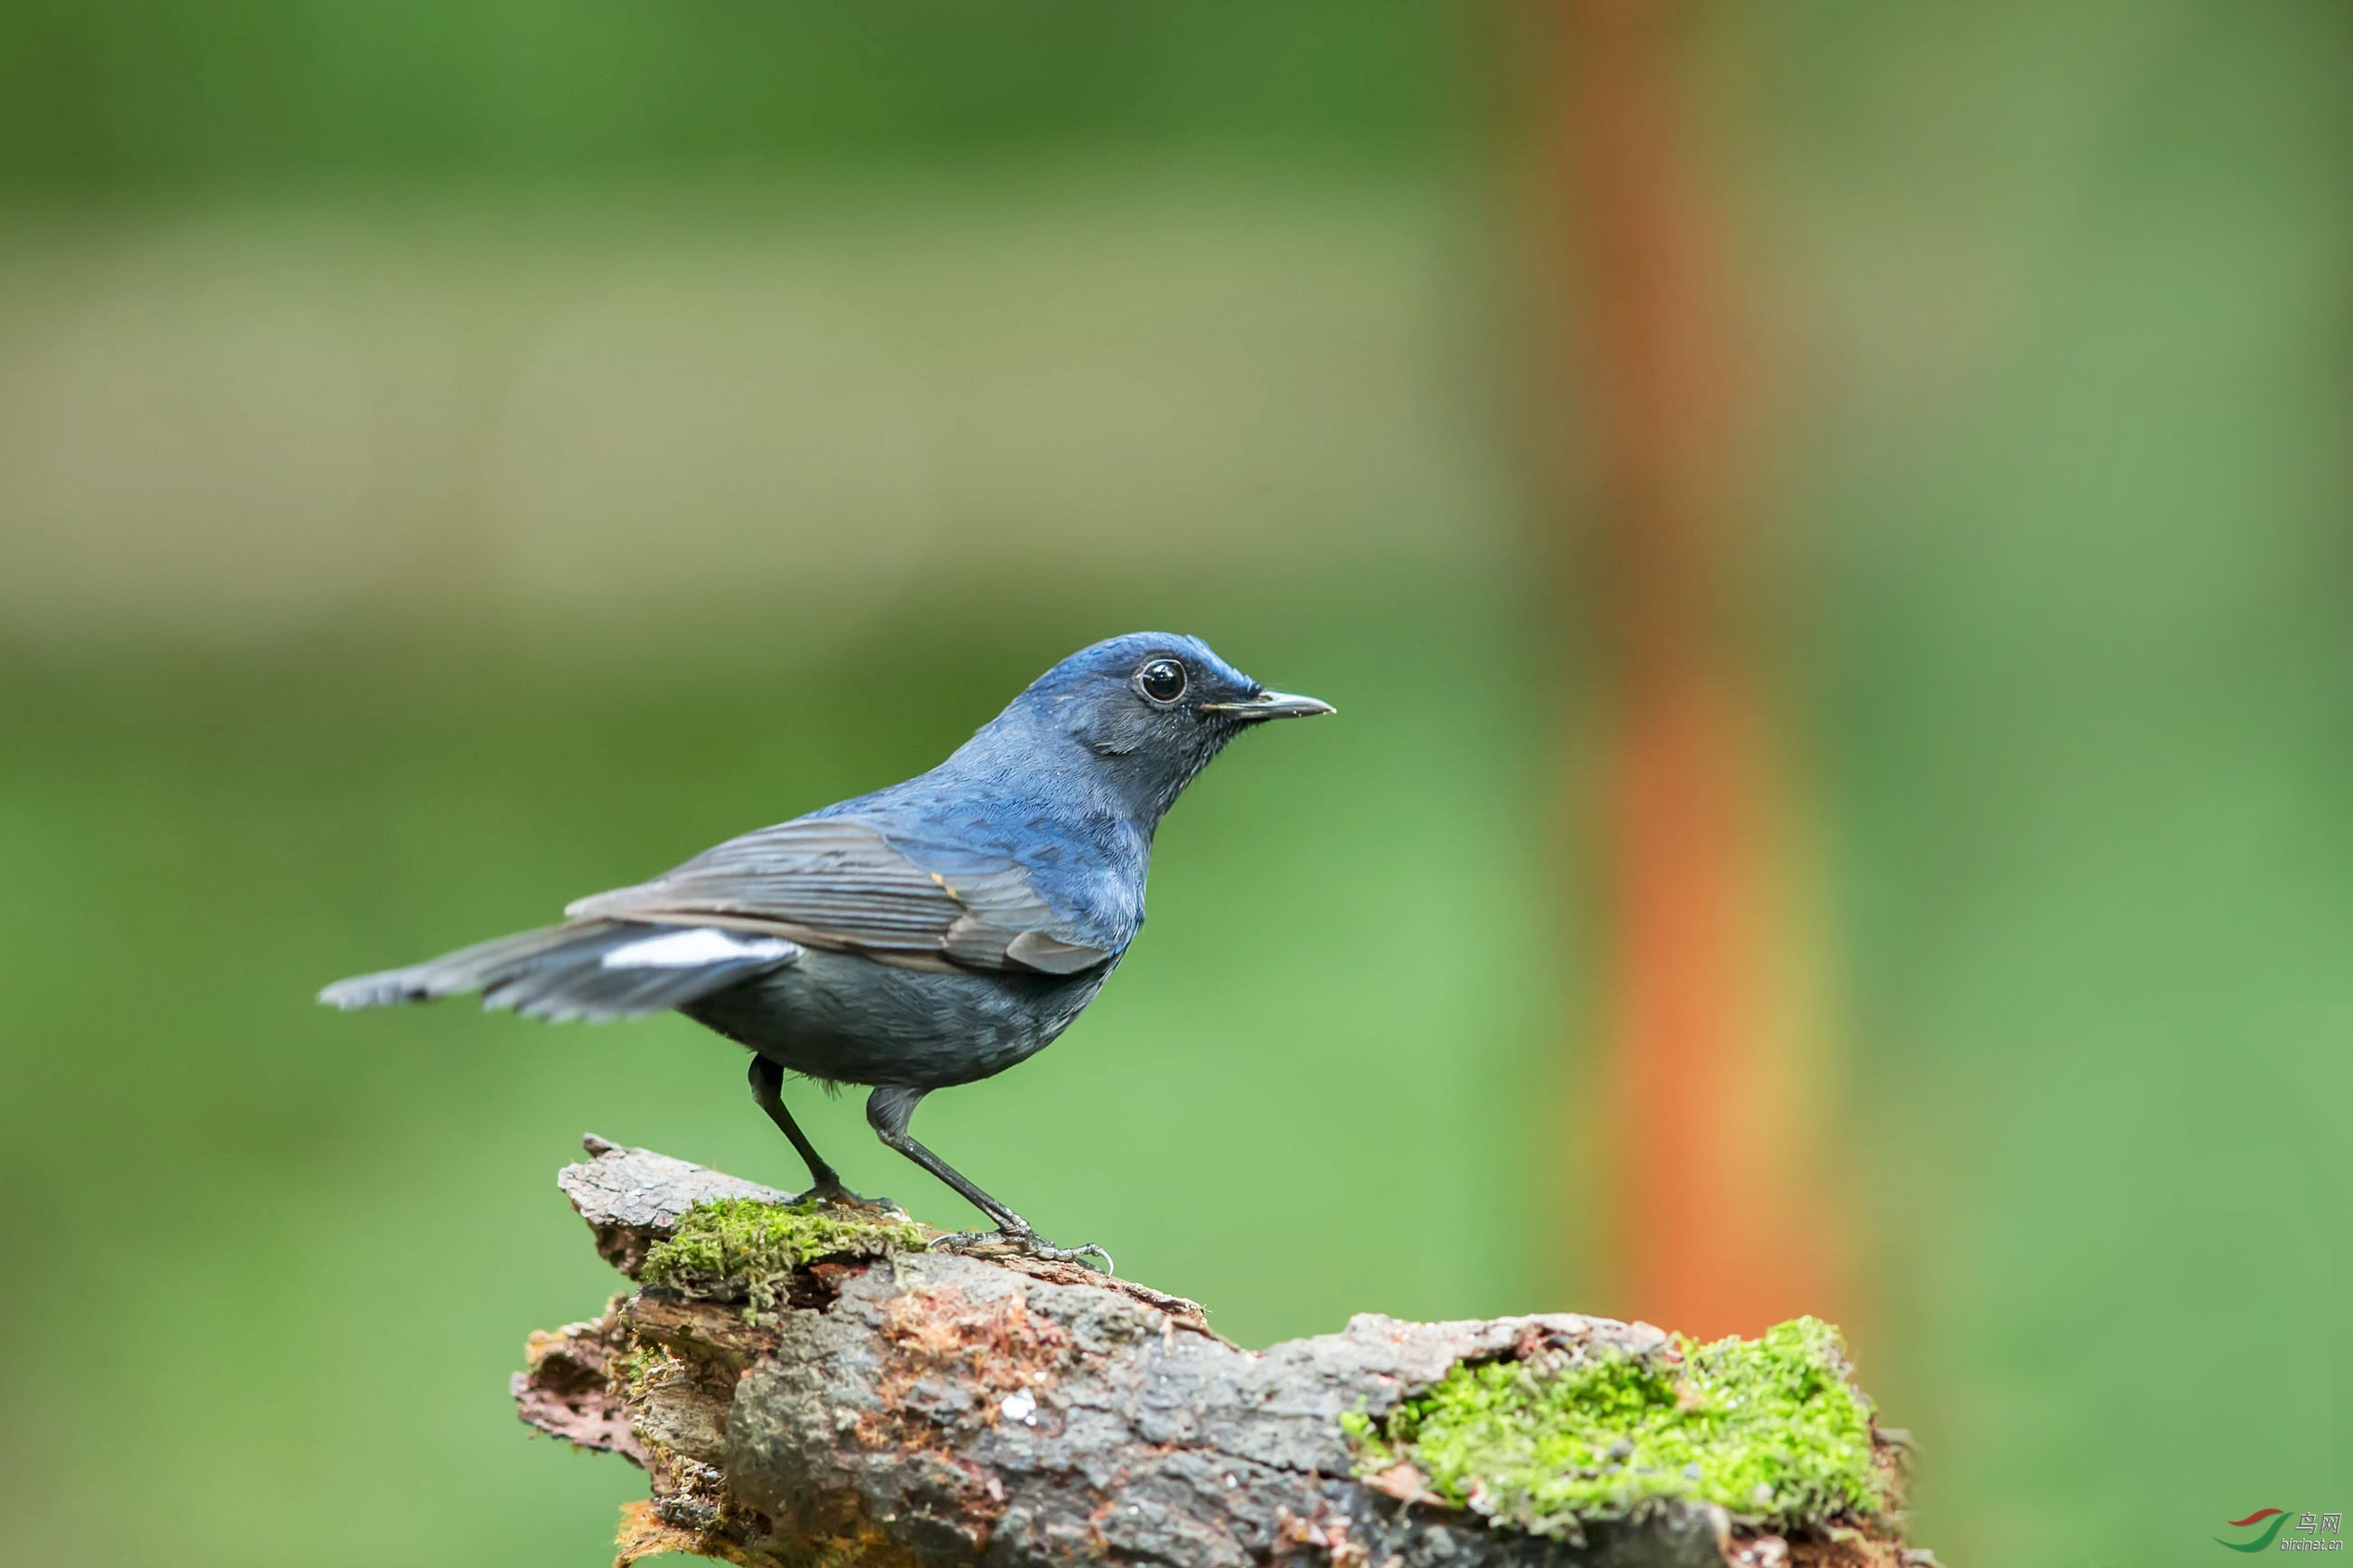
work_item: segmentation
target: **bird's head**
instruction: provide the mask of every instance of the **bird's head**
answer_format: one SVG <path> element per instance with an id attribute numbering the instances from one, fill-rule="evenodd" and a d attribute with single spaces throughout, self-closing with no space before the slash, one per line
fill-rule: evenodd
<path id="1" fill-rule="evenodd" d="M 1148 826 L 1167 810 L 1184 788 L 1234 735 L 1266 720 L 1330 714 L 1333 707 L 1315 699 L 1270 690 L 1228 664 L 1197 637 L 1159 633 L 1135 633 L 1098 643 L 1066 658 L 1040 677 L 1014 704 L 1091 752 L 1130 813 Z"/>

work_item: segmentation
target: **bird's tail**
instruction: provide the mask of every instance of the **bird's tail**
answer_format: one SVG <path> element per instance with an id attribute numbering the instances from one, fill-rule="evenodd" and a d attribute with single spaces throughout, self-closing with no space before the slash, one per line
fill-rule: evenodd
<path id="1" fill-rule="evenodd" d="M 797 959 L 803 950 L 787 940 L 737 931 L 589 919 L 496 939 L 406 968 L 338 981 L 320 993 L 319 1001 L 347 1010 L 480 992 L 485 1006 L 552 1021 L 610 1019 L 671 1009 Z"/>

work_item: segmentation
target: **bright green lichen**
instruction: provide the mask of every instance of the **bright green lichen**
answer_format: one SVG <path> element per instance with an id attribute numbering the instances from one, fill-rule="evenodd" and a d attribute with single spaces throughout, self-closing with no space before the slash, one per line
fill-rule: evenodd
<path id="1" fill-rule="evenodd" d="M 699 1204 L 681 1217 L 672 1235 L 649 1247 L 639 1275 L 642 1283 L 707 1300 L 749 1301 L 755 1309 L 771 1310 L 782 1300 L 791 1271 L 807 1263 L 827 1258 L 879 1257 L 894 1250 L 923 1248 L 924 1233 L 913 1221 L 847 1216 L 822 1207 L 813 1199 L 788 1205 L 732 1197 Z"/>
<path id="2" fill-rule="evenodd" d="M 1515 1359 L 1455 1366 L 1442 1381 L 1377 1422 L 1359 1415 L 1345 1419 L 1358 1451 L 1357 1475 L 1370 1479 L 1408 1464 L 1437 1497 L 1533 1532 L 1576 1538 L 1580 1521 L 1626 1517 L 1666 1499 L 1714 1502 L 1746 1519 L 1789 1529 L 1876 1516 L 1888 1505 L 1874 1454 L 1870 1406 L 1848 1382 L 1844 1349 L 1835 1328 L 1803 1317 L 1775 1327 L 1756 1342 L 1731 1338 L 1702 1345 L 1677 1338 L 1657 1352 L 1637 1355 L 1577 1345 Z"/>

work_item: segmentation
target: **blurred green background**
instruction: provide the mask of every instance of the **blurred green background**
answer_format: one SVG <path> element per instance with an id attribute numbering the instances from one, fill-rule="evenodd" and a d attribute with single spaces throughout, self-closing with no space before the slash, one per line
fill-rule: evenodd
<path id="1" fill-rule="evenodd" d="M 1508 15 L 1430 5 L 999 5 L 0 3 L 0 1497 L 12 1563 L 597 1563 L 636 1472 L 524 1436 L 502 1394 L 526 1331 L 594 1312 L 612 1285 L 549 1179 L 586 1129 L 783 1184 L 797 1172 L 744 1092 L 739 1053 L 681 1021 L 554 1030 L 456 1007 L 338 1018 L 309 1001 L 320 983 L 525 925 L 718 839 L 926 767 L 1060 653 L 1138 625 L 1199 632 L 1253 675 L 1336 701 L 1342 719 L 1251 739 L 1203 780 L 1162 832 L 1149 934 L 1073 1034 L 1018 1073 L 927 1103 L 922 1135 L 1058 1236 L 1106 1241 L 1129 1273 L 1204 1299 L 1244 1343 L 1334 1329 L 1361 1309 L 1426 1317 L 1613 1305 L 1573 1190 L 1600 848 L 1577 829 L 1593 700 L 1531 463 L 1530 283 Z M 1914 1533 L 1957 1565 L 2208 1563 L 2224 1519 L 2353 1500 L 2343 1327 L 2353 953 L 2353 18 L 2336 4 L 1797 4 L 1682 18 L 1739 231 L 1743 286 L 1783 375 L 1769 466 L 1790 714 L 1831 889 L 1854 1337 L 1867 1384 L 1924 1447 Z M 853 1184 L 958 1224 L 955 1201 L 872 1143 L 857 1101 L 795 1100 Z"/>

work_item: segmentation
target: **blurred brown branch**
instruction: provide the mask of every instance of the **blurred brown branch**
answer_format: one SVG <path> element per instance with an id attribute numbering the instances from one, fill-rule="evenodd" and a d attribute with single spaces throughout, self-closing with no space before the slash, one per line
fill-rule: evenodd
<path id="1" fill-rule="evenodd" d="M 1605 1129 L 1614 1182 L 1619 1298 L 1634 1310 L 1707 1334 L 1749 1332 L 1801 1311 L 1836 1316 L 1835 1238 L 1805 1121 L 1820 1098 L 1810 947 L 1797 868 L 1805 842 L 1780 770 L 1765 650 L 1760 539 L 1751 493 L 1759 379 L 1744 330 L 1727 223 L 1679 76 L 1690 9 L 1645 0 L 1568 0 L 1543 10 L 1548 194 L 1568 229 L 1557 257 L 1562 314 L 1574 324 L 1593 494 L 1562 500 L 1565 515 L 1596 512 L 1598 592 L 1578 595 L 1600 622 L 1610 731 L 1602 831 L 1610 858 Z"/>

